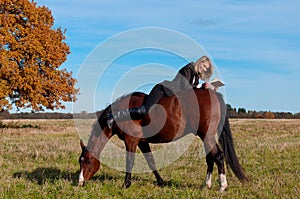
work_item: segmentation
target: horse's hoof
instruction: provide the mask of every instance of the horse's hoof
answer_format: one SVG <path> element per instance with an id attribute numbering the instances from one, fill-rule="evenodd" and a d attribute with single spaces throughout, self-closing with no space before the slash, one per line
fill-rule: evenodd
<path id="1" fill-rule="evenodd" d="M 121 186 L 127 189 L 128 188 L 131 186 L 131 181 L 125 181 L 123 185 Z"/>
<path id="2" fill-rule="evenodd" d="M 157 185 L 160 187 L 166 186 L 165 185 L 165 183 L 162 179 L 161 181 L 157 181 Z"/>
<path id="3" fill-rule="evenodd" d="M 212 188 L 212 184 L 206 184 L 206 188 L 211 189 Z"/>
<path id="4" fill-rule="evenodd" d="M 219 191 L 221 192 L 219 193 L 222 193 L 226 190 L 227 186 L 221 186 Z"/>

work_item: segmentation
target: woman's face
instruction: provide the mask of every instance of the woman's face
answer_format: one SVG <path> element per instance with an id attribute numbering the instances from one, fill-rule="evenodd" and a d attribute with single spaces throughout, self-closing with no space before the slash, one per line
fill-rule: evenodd
<path id="1" fill-rule="evenodd" d="M 210 65 L 208 61 L 206 60 L 202 61 L 201 61 L 199 65 L 199 73 L 202 73 L 207 71 Z"/>

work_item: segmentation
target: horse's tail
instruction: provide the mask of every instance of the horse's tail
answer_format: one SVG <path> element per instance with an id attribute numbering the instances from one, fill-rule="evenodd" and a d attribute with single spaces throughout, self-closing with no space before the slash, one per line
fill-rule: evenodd
<path id="1" fill-rule="evenodd" d="M 231 169 L 237 178 L 241 181 L 247 181 L 248 179 L 245 174 L 245 173 L 242 168 L 242 167 L 239 162 L 238 158 L 236 154 L 233 140 L 231 131 L 228 117 L 225 117 L 225 119 L 223 129 L 219 137 L 219 143 L 221 144 L 225 158 L 227 165 L 229 165 Z"/>
<path id="2" fill-rule="evenodd" d="M 218 95 L 219 101 L 220 103 L 223 122 L 221 122 L 221 127 L 219 130 L 220 134 L 219 135 L 219 144 L 221 145 L 225 158 L 227 165 L 229 165 L 231 169 L 237 178 L 241 181 L 247 181 L 248 179 L 245 174 L 240 164 L 235 150 L 234 143 L 230 127 L 230 125 L 227 112 L 227 108 L 223 99 L 222 95 Z"/>

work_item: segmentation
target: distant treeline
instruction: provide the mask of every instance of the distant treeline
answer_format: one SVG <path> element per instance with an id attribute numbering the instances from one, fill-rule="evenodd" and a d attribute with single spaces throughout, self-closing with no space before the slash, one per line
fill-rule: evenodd
<path id="1" fill-rule="evenodd" d="M 85 111 L 83 111 L 79 113 L 65 113 L 51 112 L 53 113 L 47 112 L 42 112 L 34 113 L 26 112 L 14 113 L 10 113 L 7 111 L 3 111 L 1 112 L 0 113 L 0 119 L 94 119 L 98 116 L 96 115 L 100 115 L 100 111 L 95 113 L 88 113 Z"/>
<path id="2" fill-rule="evenodd" d="M 232 118 L 250 118 L 257 119 L 255 118 L 268 119 L 300 119 L 300 113 L 292 114 L 294 113 L 288 112 L 280 112 L 262 111 L 256 111 L 248 110 L 247 112 L 245 108 L 232 108 L 231 105 L 227 104 L 227 108 L 229 117 Z"/>
<path id="3" fill-rule="evenodd" d="M 7 111 L 4 111 L 0 112 L 0 119 L 74 119 L 72 118 L 79 119 L 94 119 L 101 113 L 99 112 L 93 113 L 89 113 L 85 111 L 83 111 L 79 113 L 71 114 L 73 113 L 51 113 L 47 112 L 43 113 L 27 113 L 29 112 L 21 113 L 10 113 Z M 300 119 L 300 113 L 293 114 L 289 112 L 282 112 L 260 111 L 248 111 L 247 112 L 245 108 L 232 108 L 231 105 L 227 104 L 227 108 L 229 117 L 232 118 L 252 118 L 273 119 Z"/>

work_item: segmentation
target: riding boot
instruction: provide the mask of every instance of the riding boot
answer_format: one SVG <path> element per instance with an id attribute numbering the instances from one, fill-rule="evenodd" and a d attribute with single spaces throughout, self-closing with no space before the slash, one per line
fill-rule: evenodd
<path id="1" fill-rule="evenodd" d="M 109 114 L 108 117 L 107 123 L 109 128 L 111 128 L 114 121 L 120 121 L 118 122 L 124 121 L 128 121 L 132 119 L 133 120 L 138 120 L 142 118 L 142 116 L 146 115 L 147 113 L 146 109 L 144 105 L 140 106 L 142 107 L 138 107 L 121 110 L 117 112 Z"/>
<path id="2" fill-rule="evenodd" d="M 143 116 L 147 114 L 147 111 L 144 105 L 143 105 L 140 107 L 130 108 L 128 109 L 130 113 L 130 116 L 132 120 L 138 120 L 142 118 Z"/>

